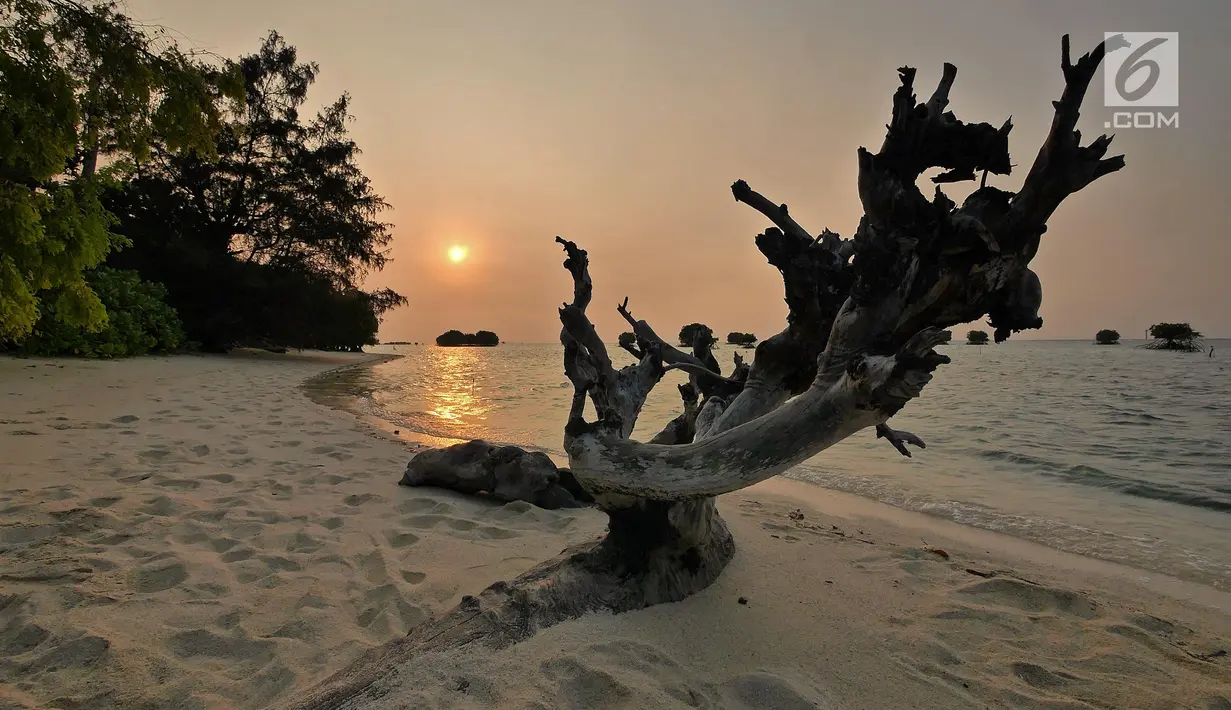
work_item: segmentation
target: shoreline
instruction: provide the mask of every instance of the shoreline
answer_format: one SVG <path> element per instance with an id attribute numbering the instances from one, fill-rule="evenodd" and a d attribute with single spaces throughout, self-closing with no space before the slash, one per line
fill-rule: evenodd
<path id="1" fill-rule="evenodd" d="M 499 580 L 510 580 L 565 548 L 601 534 L 606 520 L 595 510 L 550 511 L 396 484 L 413 447 L 362 419 L 311 401 L 300 385 L 337 368 L 370 367 L 363 355 L 237 355 L 104 361 L 0 359 L 0 459 L 0 669 L 0 699 L 19 709 L 69 704 L 84 707 L 262 708 L 284 702 L 352 661 Z M 389 695 L 364 707 L 592 707 L 603 698 L 648 710 L 698 704 L 726 708 L 1175 707 L 1222 708 L 1231 702 L 1231 623 L 1224 594 L 1190 583 L 1141 578 L 1139 572 L 799 482 L 775 479 L 718 500 L 738 543 L 735 558 L 714 585 L 689 599 L 617 616 L 591 615 L 552 627 L 509 649 L 424 656 L 389 681 Z"/>
<path id="2" fill-rule="evenodd" d="M 871 517 L 894 521 L 898 525 L 936 532 L 951 530 L 967 531 L 1018 544 L 993 546 L 1015 554 L 1030 555 L 1032 559 L 1054 561 L 1063 557 L 1085 560 L 1118 572 L 1118 577 L 1147 579 L 1155 588 L 1171 590 L 1184 598 L 1206 599 L 1206 605 L 1231 613 L 1231 590 L 1223 590 L 1204 578 L 1184 578 L 1163 570 L 1140 567 L 1120 561 L 1076 552 L 1027 537 L 1017 536 L 998 529 L 963 523 L 946 516 L 900 507 L 885 501 L 825 486 L 802 477 L 789 476 L 789 471 L 765 482 L 788 482 L 797 486 L 796 496 L 807 499 L 811 491 L 820 491 L 845 498 L 858 508 L 866 510 Z M 313 382 L 305 382 L 303 388 L 308 397 L 319 404 L 336 408 L 378 429 L 411 447 L 413 451 L 462 443 L 468 440 L 438 437 L 410 430 L 407 426 L 389 420 L 363 406 L 368 400 L 365 395 L 356 393 L 354 387 L 332 392 L 321 389 L 314 393 Z M 553 452 L 513 442 L 517 446 L 546 453 L 560 466 L 568 467 L 568 460 Z M 369 369 L 388 360 L 359 363 L 347 370 Z M 511 442 L 498 441 L 493 443 L 506 444 Z M 394 359 L 406 356 L 398 353 Z"/>

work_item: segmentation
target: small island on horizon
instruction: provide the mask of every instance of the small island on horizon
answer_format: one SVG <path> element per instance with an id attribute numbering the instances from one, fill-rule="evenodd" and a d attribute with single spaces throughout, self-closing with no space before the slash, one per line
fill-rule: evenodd
<path id="1" fill-rule="evenodd" d="M 442 347 L 493 347 L 498 345 L 500 341 L 498 335 L 492 331 L 480 330 L 473 334 L 469 334 L 456 330 L 450 330 L 435 338 L 436 345 Z"/>

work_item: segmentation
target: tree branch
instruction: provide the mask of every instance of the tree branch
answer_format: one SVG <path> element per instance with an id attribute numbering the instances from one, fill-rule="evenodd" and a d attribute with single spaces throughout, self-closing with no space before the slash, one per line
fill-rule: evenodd
<path id="1" fill-rule="evenodd" d="M 765 216 L 784 233 L 811 241 L 815 241 L 809 232 L 796 222 L 788 213 L 787 204 L 776 204 L 757 192 L 751 189 L 747 182 L 741 179 L 736 181 L 731 187 L 732 194 L 737 202 L 741 202 L 748 205 Z"/>
<path id="2" fill-rule="evenodd" d="M 882 423 L 923 390 L 935 368 L 949 360 L 931 349 L 948 339 L 948 332 L 928 330 L 917 335 L 894 357 L 870 356 L 860 359 L 836 382 L 826 387 L 816 386 L 768 414 L 707 439 L 676 446 L 646 444 L 599 434 L 584 434 L 565 442 L 574 474 L 603 506 L 613 505 L 607 499 L 614 494 L 617 506 L 624 505 L 626 495 L 641 499 L 677 501 L 718 495 L 752 485 L 775 475 L 807 459 L 861 429 Z"/>
<path id="3" fill-rule="evenodd" d="M 1059 101 L 1053 102 L 1055 112 L 1050 130 L 1019 192 L 1012 202 L 1012 233 L 1019 243 L 1025 243 L 1031 248 L 1037 248 L 1037 240 L 1044 230 L 1047 219 L 1067 196 L 1083 188 L 1100 177 L 1122 169 L 1125 164 L 1123 155 L 1104 158 L 1112 139 L 1103 134 L 1087 147 L 1080 146 L 1081 134 L 1075 129 L 1085 95 L 1106 50 L 1102 42 L 1091 52 L 1082 56 L 1075 65 L 1071 63 L 1069 36 L 1064 34 L 1062 41 L 1062 70 L 1066 85 Z"/>
<path id="4" fill-rule="evenodd" d="M 661 355 L 663 362 L 672 365 L 687 364 L 696 369 L 710 371 L 705 363 L 694 356 L 678 349 L 659 336 L 645 320 L 636 320 L 628 309 L 629 300 L 626 296 L 622 304 L 617 305 L 617 310 L 631 326 L 639 341 L 656 344 L 661 350 Z M 717 373 L 711 373 L 718 377 Z"/>
<path id="5" fill-rule="evenodd" d="M 684 412 L 679 415 L 665 426 L 663 430 L 649 440 L 651 444 L 674 445 L 687 443 L 693 440 L 697 417 L 699 410 L 698 391 L 690 384 L 686 383 L 678 386 L 684 407 Z"/>
<path id="6" fill-rule="evenodd" d="M 876 434 L 877 438 L 885 438 L 904 456 L 909 458 L 913 456 L 906 445 L 909 444 L 916 446 L 921 449 L 926 448 L 925 442 L 915 435 L 909 432 L 895 430 L 891 428 L 886 424 L 883 423 L 876 426 Z"/>

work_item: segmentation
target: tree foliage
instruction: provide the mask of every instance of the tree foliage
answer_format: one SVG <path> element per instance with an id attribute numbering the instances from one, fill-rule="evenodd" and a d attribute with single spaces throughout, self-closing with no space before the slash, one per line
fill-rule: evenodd
<path id="1" fill-rule="evenodd" d="M 1201 333 L 1194 330 L 1189 323 L 1160 323 L 1151 326 L 1148 331 L 1149 336 L 1155 340 L 1144 347 L 1151 349 L 1173 350 L 1187 352 L 1199 352 L 1203 350 L 1200 340 L 1204 337 Z"/>
<path id="2" fill-rule="evenodd" d="M 696 342 L 697 334 L 703 335 L 703 343 L 710 344 L 716 342 L 712 329 L 705 325 L 700 323 L 692 323 L 682 327 L 678 336 L 678 341 L 681 347 L 693 347 Z"/>
<path id="3" fill-rule="evenodd" d="M 239 344 L 275 343 L 299 347 L 354 349 L 374 343 L 381 313 L 406 301 L 392 290 L 365 292 L 359 286 L 365 275 L 386 265 L 389 226 L 377 218 L 388 207 L 358 166 L 359 147 L 347 136 L 350 97 L 343 95 L 308 121 L 300 113 L 320 69 L 314 63 L 299 61 L 298 52 L 276 33 L 270 33 L 257 52 L 236 63 L 244 84 L 244 102 L 226 113 L 213 150 L 215 157 L 156 149 L 138 178 L 110 196 L 122 231 L 134 245 L 114 257 L 112 262 L 168 284 L 168 299 L 180 312 L 190 337 L 212 350 Z"/>
<path id="4" fill-rule="evenodd" d="M 1107 329 L 1102 329 L 1097 332 L 1095 340 L 1097 344 L 1103 345 L 1118 344 L 1121 337 L 1117 330 Z"/>
<path id="5" fill-rule="evenodd" d="M 730 332 L 727 336 L 726 341 L 728 344 L 750 346 L 755 344 L 758 339 L 754 334 L 750 333 Z"/>
<path id="6" fill-rule="evenodd" d="M 222 96 L 237 96 L 239 88 L 225 71 L 207 69 L 159 36 L 148 33 L 118 11 L 113 3 L 66 0 L 0 0 L 0 342 L 20 342 L 46 313 L 68 325 L 98 331 L 106 326 L 107 312 L 83 274 L 125 243 L 100 199 L 101 191 L 157 141 L 168 151 L 198 150 L 209 155 L 219 121 Z"/>
<path id="7" fill-rule="evenodd" d="M 970 330 L 967 335 L 967 344 L 974 345 L 986 345 L 989 341 L 989 336 L 987 332 L 980 330 Z"/>
<path id="8" fill-rule="evenodd" d="M 43 311 L 31 334 L 22 344 L 21 351 L 28 354 L 47 355 L 69 354 L 90 357 L 122 357 L 177 350 L 185 344 L 183 327 L 175 311 L 165 303 L 166 290 L 161 284 L 144 281 L 134 272 L 101 267 L 86 273 L 86 283 L 99 298 L 108 315 L 106 325 L 96 330 L 70 323 L 56 312 L 58 300 L 53 299 Z"/>

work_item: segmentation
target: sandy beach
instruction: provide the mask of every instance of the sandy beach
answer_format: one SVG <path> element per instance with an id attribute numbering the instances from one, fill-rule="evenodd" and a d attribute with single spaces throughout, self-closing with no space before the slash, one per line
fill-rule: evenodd
<path id="1" fill-rule="evenodd" d="M 605 518 L 593 510 L 551 511 L 396 485 L 414 447 L 384 428 L 310 401 L 300 388 L 306 378 L 372 360 L 370 355 L 246 354 L 97 361 L 0 358 L 0 708 L 275 708 L 374 647 L 453 607 L 462 599 L 602 532 Z M 373 708 L 1167 708 L 1231 710 L 1231 595 L 1198 585 L 1072 555 L 791 481 L 773 480 L 719 500 L 739 546 L 736 557 L 715 585 L 688 600 L 619 616 L 592 616 L 551 628 L 499 653 L 460 652 L 429 657 L 389 679 Z"/>

